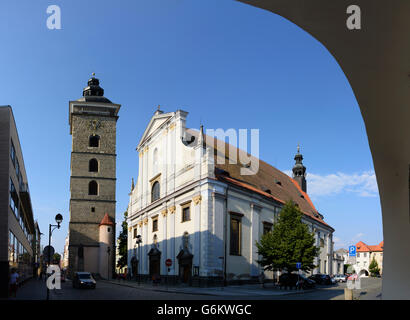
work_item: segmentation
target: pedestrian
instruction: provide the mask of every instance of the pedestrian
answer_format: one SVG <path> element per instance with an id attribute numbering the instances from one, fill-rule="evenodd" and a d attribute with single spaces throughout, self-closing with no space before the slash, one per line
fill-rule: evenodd
<path id="1" fill-rule="evenodd" d="M 262 271 L 259 276 L 259 281 L 261 284 L 262 288 L 265 288 L 265 275 L 263 271 Z"/>
<path id="2" fill-rule="evenodd" d="M 12 296 L 16 297 L 18 281 L 19 277 L 19 274 L 18 274 L 16 269 L 12 267 L 11 272 L 9 284 L 10 290 L 10 297 Z"/>

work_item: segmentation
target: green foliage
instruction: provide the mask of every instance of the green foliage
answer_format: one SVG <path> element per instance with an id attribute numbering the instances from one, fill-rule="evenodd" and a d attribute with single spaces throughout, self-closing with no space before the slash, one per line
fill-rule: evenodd
<path id="1" fill-rule="evenodd" d="M 61 259 L 61 255 L 58 253 L 54 253 L 54 256 L 53 254 L 52 259 L 53 263 L 58 264 L 59 264 Z"/>
<path id="2" fill-rule="evenodd" d="M 296 271 L 296 262 L 302 262 L 302 270 L 309 271 L 316 267 L 313 263 L 314 259 L 319 253 L 320 249 L 315 246 L 315 240 L 313 235 L 309 230 L 307 225 L 302 222 L 302 214 L 299 209 L 294 203 L 290 201 L 281 210 L 278 221 L 274 226 L 272 231 L 262 236 L 260 242 L 256 242 L 258 252 L 263 258 L 257 262 L 266 270 L 279 271 L 287 270 L 289 272 Z"/>
<path id="3" fill-rule="evenodd" d="M 119 258 L 117 264 L 117 268 L 122 268 L 126 266 L 127 264 L 127 256 L 128 250 L 127 246 L 128 238 L 128 227 L 126 219 L 127 219 L 127 211 L 125 211 L 124 214 L 124 220 L 122 223 L 122 230 L 119 235 L 118 239 L 120 240 L 119 242 L 119 246 L 118 250 L 119 254 Z"/>
<path id="4" fill-rule="evenodd" d="M 377 262 L 374 257 L 373 258 L 369 266 L 369 271 L 372 277 L 373 275 L 373 277 L 379 274 L 380 273 L 380 269 Z"/>

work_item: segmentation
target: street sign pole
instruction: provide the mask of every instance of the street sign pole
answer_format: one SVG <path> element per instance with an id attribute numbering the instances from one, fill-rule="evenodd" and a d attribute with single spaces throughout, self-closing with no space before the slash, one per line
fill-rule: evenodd
<path id="1" fill-rule="evenodd" d="M 166 259 L 165 263 L 166 265 L 167 272 L 166 283 L 166 289 L 168 292 L 168 275 L 170 270 L 170 266 L 172 266 L 172 260 L 170 259 Z"/>

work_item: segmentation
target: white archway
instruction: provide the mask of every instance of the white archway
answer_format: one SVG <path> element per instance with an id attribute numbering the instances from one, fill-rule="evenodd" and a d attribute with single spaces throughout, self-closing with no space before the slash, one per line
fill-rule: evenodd
<path id="1" fill-rule="evenodd" d="M 406 0 L 387 1 L 383 0 L 355 0 L 354 4 L 359 6 L 361 10 L 362 30 L 349 30 L 346 25 L 348 7 L 353 3 L 349 0 L 327 0 L 305 1 L 301 4 L 300 0 L 237 0 L 278 14 L 294 23 L 309 33 L 325 46 L 338 62 L 350 83 L 359 105 L 365 124 L 379 189 L 382 213 L 384 244 L 383 279 L 382 299 L 410 299 L 410 274 L 407 269 L 410 264 L 410 168 L 410 127 L 408 123 L 410 118 L 410 66 L 408 60 L 410 53 L 410 42 L 408 38 L 410 1 Z"/>

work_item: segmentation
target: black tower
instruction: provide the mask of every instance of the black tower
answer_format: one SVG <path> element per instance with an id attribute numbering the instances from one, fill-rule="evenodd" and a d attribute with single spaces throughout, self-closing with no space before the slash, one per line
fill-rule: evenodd
<path id="1" fill-rule="evenodd" d="M 297 153 L 294 158 L 296 162 L 292 170 L 293 172 L 293 179 L 298 182 L 299 185 L 304 192 L 307 192 L 306 175 L 306 168 L 303 164 L 302 162 L 303 158 L 302 154 L 300 154 L 300 149 L 299 144 L 297 148 Z"/>

